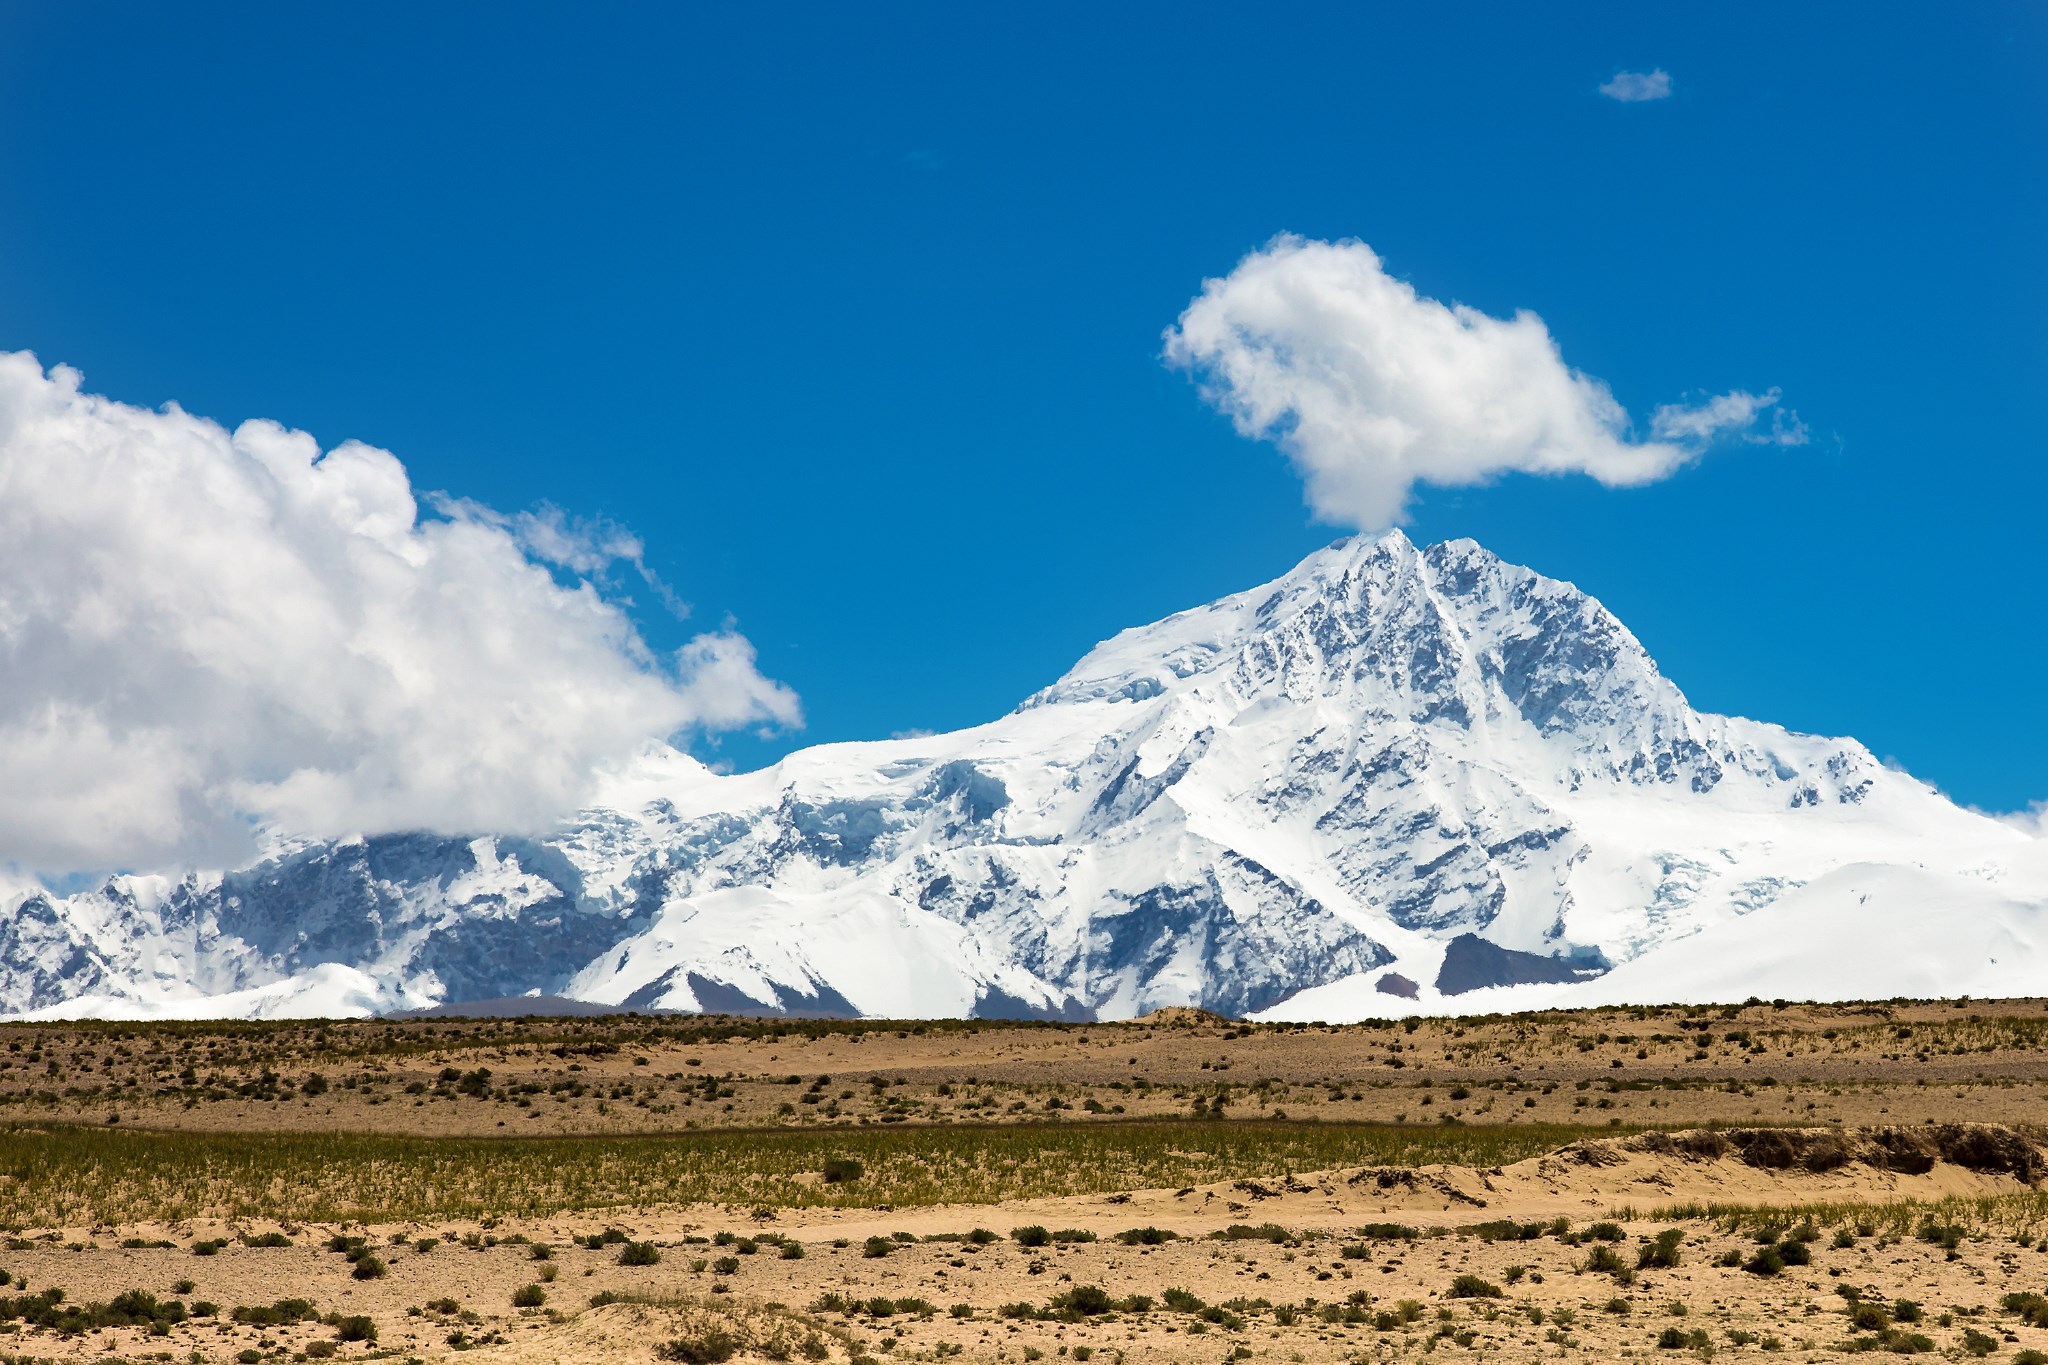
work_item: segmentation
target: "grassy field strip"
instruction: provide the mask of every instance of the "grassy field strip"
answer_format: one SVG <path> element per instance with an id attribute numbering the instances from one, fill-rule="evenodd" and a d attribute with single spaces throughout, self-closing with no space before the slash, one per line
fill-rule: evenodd
<path id="1" fill-rule="evenodd" d="M 912 1207 L 1182 1186 L 1346 1166 L 1448 1163 L 1484 1168 L 1521 1160 L 1584 1138 L 1624 1135 L 1628 1128 L 1526 1124 L 1490 1126 L 1352 1125 L 1227 1121 L 708 1133 L 673 1136 L 530 1138 L 429 1138 L 347 1133 L 226 1134 L 38 1126 L 0 1128 L 0 1222 L 16 1229 L 186 1219 L 202 1216 L 317 1221 L 418 1221 L 446 1217 L 533 1216 L 637 1206 L 707 1203 L 785 1208 Z M 825 1160 L 837 1157 L 861 1162 L 862 1178 L 828 1185 L 818 1177 Z"/>
<path id="2" fill-rule="evenodd" d="M 1621 1221 L 1715 1221 L 1731 1232 L 1754 1232 L 1785 1228 L 1805 1221 L 1820 1227 L 1856 1226 L 1866 1230 L 1860 1235 L 1920 1236 L 1928 1228 L 1962 1227 L 1974 1233 L 2037 1233 L 2048 1224 L 2048 1190 L 2026 1190 L 2008 1194 L 1918 1199 L 1834 1200 L 1775 1205 L 1728 1202 L 1689 1202 L 1644 1208 L 1621 1206 L 1611 1209 L 1608 1216 Z"/>

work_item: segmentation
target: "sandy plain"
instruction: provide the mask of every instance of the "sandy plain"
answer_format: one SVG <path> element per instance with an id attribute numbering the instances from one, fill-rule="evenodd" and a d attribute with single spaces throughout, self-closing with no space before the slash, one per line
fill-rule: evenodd
<path id="1" fill-rule="evenodd" d="M 1447 1352 L 1516 1360 L 1762 1356 L 1816 1360 L 1859 1351 L 2032 1361 L 2048 1342 L 2048 1168 L 2038 1141 L 2048 1019 L 2038 1002 L 1730 1007 L 1326 1027 L 1253 1027 L 1186 1013 L 1125 1025 L 1033 1026 L 645 1019 L 194 1026 L 0 1026 L 0 1272 L 0 1360 L 563 1360 L 1368 1361 Z"/>

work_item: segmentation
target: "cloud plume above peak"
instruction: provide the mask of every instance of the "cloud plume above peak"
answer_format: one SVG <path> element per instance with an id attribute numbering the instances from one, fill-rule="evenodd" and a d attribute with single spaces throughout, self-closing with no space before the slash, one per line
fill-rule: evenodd
<path id="1" fill-rule="evenodd" d="M 1402 522 L 1415 485 L 1470 486 L 1510 472 L 1588 475 L 1609 486 L 1639 485 L 1664 478 L 1719 440 L 1739 437 L 1798 445 L 1806 433 L 1795 416 L 1774 407 L 1779 395 L 1736 393 L 1657 409 L 1649 441 L 1632 438 L 1628 414 L 1602 381 L 1567 366 L 1540 316 L 1523 310 L 1506 319 L 1427 297 L 1386 271 L 1379 257 L 1361 241 L 1322 242 L 1284 234 L 1246 257 L 1226 277 L 1210 280 L 1165 335 L 1165 359 L 1197 376 L 1209 401 L 1232 418 L 1242 435 L 1276 440 L 1305 479 L 1309 504 L 1323 520 L 1377 531 Z M 1767 409 L 1780 414 L 1769 436 L 1754 437 L 1752 428 Z"/>
<path id="2" fill-rule="evenodd" d="M 541 830 L 589 796 L 597 770 L 652 740 L 694 730 L 801 723 L 796 695 L 757 671 L 751 644 L 728 628 L 698 636 L 674 658 L 657 658 L 602 581 L 612 564 L 639 566 L 640 545 L 614 526 L 577 524 L 553 511 L 508 518 L 471 503 L 442 500 L 423 518 L 405 468 L 391 453 L 351 441 L 323 453 L 312 437 L 260 419 L 230 430 L 176 408 L 146 410 L 84 393 L 78 372 L 0 353 L 0 862 L 43 875 L 122 867 L 233 863 L 249 853 L 257 825 L 318 837 L 399 829 Z"/>

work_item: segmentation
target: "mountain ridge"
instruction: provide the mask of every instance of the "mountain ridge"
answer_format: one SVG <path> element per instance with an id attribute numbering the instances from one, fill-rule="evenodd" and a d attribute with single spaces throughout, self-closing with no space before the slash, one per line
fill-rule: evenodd
<path id="1" fill-rule="evenodd" d="M 1338 541 L 1267 584 L 1116 634 L 1001 718 L 951 734 L 817 746 L 751 773 L 723 775 L 660 745 L 608 776 L 602 799 L 545 838 L 405 834 L 294 843 L 248 869 L 123 879 L 68 897 L 21 892 L 0 930 L 0 1010 L 116 1013 L 195 1009 L 409 1010 L 542 992 L 618 1007 L 1115 1019 L 1182 1004 L 1238 1015 L 1320 1006 L 1328 1018 L 1585 995 L 1607 971 L 1648 983 L 1650 956 L 1780 904 L 1846 866 L 1933 867 L 2002 916 L 2039 901 L 2030 840 L 1879 763 L 1863 745 L 1695 711 L 1626 627 L 1591 596 L 1456 539 L 1422 549 L 1395 532 Z M 1815 995 L 1859 979 L 1815 963 Z M 1415 988 L 1412 997 L 1380 989 L 1390 975 Z"/>

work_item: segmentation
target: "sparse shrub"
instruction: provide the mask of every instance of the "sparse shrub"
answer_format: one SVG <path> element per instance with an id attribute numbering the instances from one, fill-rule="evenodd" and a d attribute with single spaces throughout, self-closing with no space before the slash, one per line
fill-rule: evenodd
<path id="1" fill-rule="evenodd" d="M 1661 1231 L 1653 1240 L 1642 1245 L 1638 1252 L 1638 1269 L 1661 1268 L 1674 1268 L 1680 1264 L 1679 1245 L 1683 1239 L 1683 1231 L 1675 1228 Z"/>
<path id="2" fill-rule="evenodd" d="M 1178 1234 L 1172 1231 L 1151 1226 L 1140 1228 L 1132 1228 L 1116 1234 L 1115 1240 L 1126 1245 L 1158 1246 L 1178 1238 Z"/>
<path id="3" fill-rule="evenodd" d="M 688 1337 L 680 1337 L 658 1345 L 655 1352 L 660 1359 L 685 1365 L 721 1365 L 738 1353 L 741 1343 L 735 1335 L 721 1328 L 708 1328 Z"/>
<path id="4" fill-rule="evenodd" d="M 1390 1222 L 1367 1223 L 1358 1229 L 1358 1235 L 1367 1240 L 1394 1240 L 1409 1241 L 1416 1240 L 1419 1235 L 1418 1230 L 1411 1226 Z"/>
<path id="5" fill-rule="evenodd" d="M 1748 1261 L 1743 1263 L 1741 1268 L 1750 1273 L 1768 1277 L 1781 1273 L 1785 1266 L 1786 1262 L 1779 1245 L 1774 1244 L 1760 1248 Z"/>
<path id="6" fill-rule="evenodd" d="M 1474 1274 L 1460 1274 L 1452 1282 L 1446 1294 L 1452 1298 L 1499 1298 L 1504 1296 L 1504 1291 L 1498 1286 Z"/>
<path id="7" fill-rule="evenodd" d="M 617 1262 L 622 1266 L 643 1267 L 658 1264 L 661 1258 L 660 1250 L 652 1241 L 627 1241 L 621 1248 Z"/>

